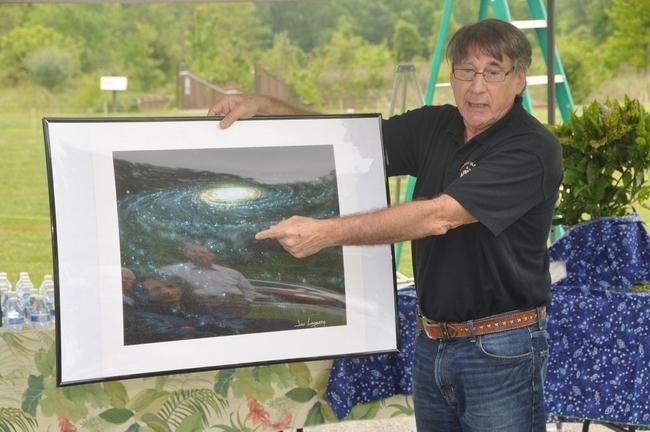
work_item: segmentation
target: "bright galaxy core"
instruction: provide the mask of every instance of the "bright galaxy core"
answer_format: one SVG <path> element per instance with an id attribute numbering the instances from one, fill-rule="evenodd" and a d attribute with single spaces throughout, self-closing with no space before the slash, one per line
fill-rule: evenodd
<path id="1" fill-rule="evenodd" d="M 245 202 L 253 201 L 259 198 L 263 195 L 263 191 L 257 188 L 252 187 L 232 186 L 222 186 L 206 190 L 200 193 L 200 198 L 206 203 L 212 205 L 220 205 L 239 204 Z"/>

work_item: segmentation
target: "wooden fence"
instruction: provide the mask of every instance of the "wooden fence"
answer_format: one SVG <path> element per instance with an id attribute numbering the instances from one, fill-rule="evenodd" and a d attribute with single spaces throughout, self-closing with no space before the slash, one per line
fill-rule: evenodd
<path id="1" fill-rule="evenodd" d="M 237 86 L 223 87 L 211 82 L 188 70 L 180 70 L 178 74 L 177 87 L 177 106 L 181 109 L 207 109 L 216 103 L 223 95 L 243 93 Z M 267 70 L 260 65 L 256 63 L 255 70 L 256 93 L 259 94 L 269 95 L 284 101 L 290 101 L 290 96 L 289 87 L 283 79 Z"/>

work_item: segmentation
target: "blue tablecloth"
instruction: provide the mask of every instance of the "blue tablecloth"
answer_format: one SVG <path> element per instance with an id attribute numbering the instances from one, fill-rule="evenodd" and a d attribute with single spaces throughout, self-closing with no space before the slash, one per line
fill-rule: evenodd
<path id="1" fill-rule="evenodd" d="M 413 357 L 416 328 L 416 310 L 417 300 L 414 285 L 399 290 L 397 295 L 400 332 L 399 353 L 395 354 L 387 354 L 339 359 L 335 360 L 332 367 L 326 395 L 327 400 L 339 419 L 346 417 L 354 405 L 361 403 L 376 401 L 398 394 L 412 394 L 411 366 Z"/>
<path id="2" fill-rule="evenodd" d="M 548 325 L 550 353 L 545 391 L 546 408 L 550 419 L 590 419 L 628 425 L 650 425 L 650 292 L 627 292 L 632 284 L 650 280 L 650 238 L 637 215 L 625 217 L 601 219 L 576 226 L 550 247 L 550 259 L 567 263 L 567 278 L 553 286 Z"/>
<path id="3" fill-rule="evenodd" d="M 545 391 L 545 398 L 549 421 L 576 419 L 589 419 L 620 424 L 650 426 L 650 293 L 634 293 L 626 291 L 633 283 L 650 280 L 650 239 L 637 215 L 620 218 L 606 218 L 576 226 L 549 248 L 552 260 L 566 261 L 568 277 L 552 287 L 552 301 L 548 308 L 549 316 L 548 327 L 550 352 Z M 383 355 L 338 359 L 334 363 L 327 391 L 327 398 L 339 419 L 344 418 L 355 404 L 379 400 L 397 394 L 411 394 L 411 365 L 416 327 L 416 308 L 415 289 L 411 287 L 398 292 L 398 303 L 401 338 L 399 354 Z"/>

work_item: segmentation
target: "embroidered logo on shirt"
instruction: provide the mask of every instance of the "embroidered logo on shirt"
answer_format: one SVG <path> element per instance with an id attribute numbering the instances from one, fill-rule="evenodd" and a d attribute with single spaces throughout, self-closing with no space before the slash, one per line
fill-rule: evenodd
<path id="1" fill-rule="evenodd" d="M 462 177 L 467 174 L 477 165 L 476 162 L 472 161 L 466 161 L 461 167 L 459 170 L 459 177 Z"/>

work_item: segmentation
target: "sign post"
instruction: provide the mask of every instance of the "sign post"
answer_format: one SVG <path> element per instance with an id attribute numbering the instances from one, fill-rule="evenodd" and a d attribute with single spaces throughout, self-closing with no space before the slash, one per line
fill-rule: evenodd
<path id="1" fill-rule="evenodd" d="M 117 108 L 116 101 L 117 96 L 117 91 L 126 91 L 128 82 L 127 77 L 119 76 L 105 76 L 100 78 L 100 89 L 106 91 L 112 91 L 112 112 L 116 112 Z"/>

